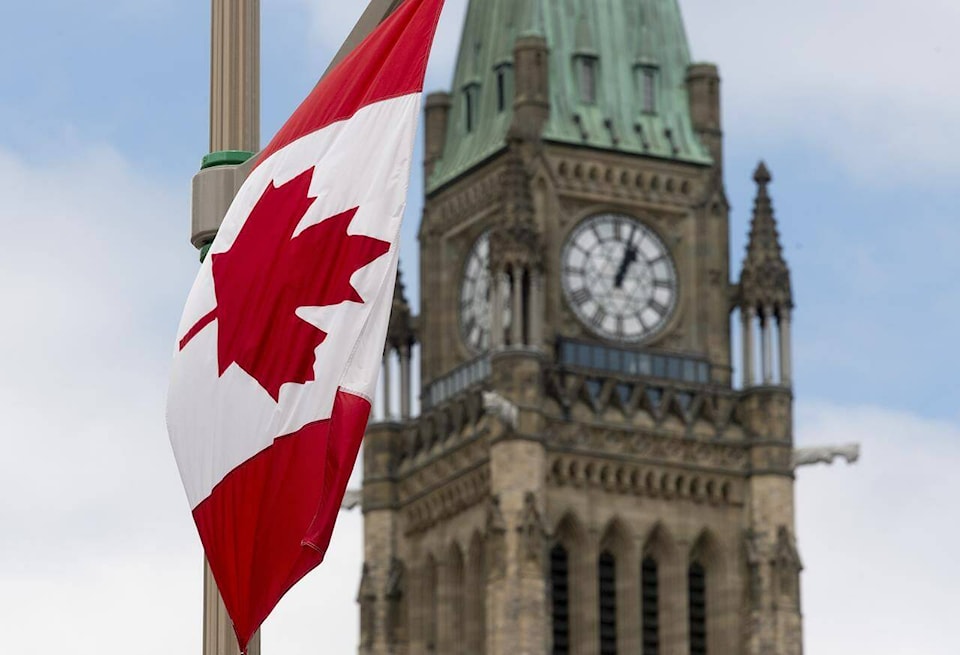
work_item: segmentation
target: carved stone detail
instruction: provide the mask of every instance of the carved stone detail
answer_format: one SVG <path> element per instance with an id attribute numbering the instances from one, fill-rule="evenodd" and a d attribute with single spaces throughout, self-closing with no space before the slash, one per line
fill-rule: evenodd
<path id="1" fill-rule="evenodd" d="M 794 468 L 819 464 L 832 465 L 837 458 L 842 458 L 849 464 L 855 464 L 860 458 L 860 444 L 849 444 L 844 446 L 815 447 L 796 449 L 793 454 L 793 464 Z"/>
<path id="2" fill-rule="evenodd" d="M 507 525 L 502 513 L 498 496 L 491 496 L 488 501 L 486 523 L 486 561 L 488 569 L 488 576 L 495 579 L 504 577 L 506 573 L 506 537 Z"/>
<path id="3" fill-rule="evenodd" d="M 536 497 L 531 491 L 525 495 L 523 512 L 517 530 L 520 536 L 519 543 L 521 561 L 526 561 L 535 570 L 539 570 L 543 565 L 546 546 L 546 529 L 540 513 L 537 507 Z"/>
<path id="4" fill-rule="evenodd" d="M 709 442 L 665 436 L 631 430 L 586 426 L 568 423 L 550 423 L 549 428 L 549 443 L 568 448 L 617 455 L 623 455 L 639 458 L 737 471 L 746 471 L 749 462 L 747 443 L 725 443 Z"/>
<path id="5" fill-rule="evenodd" d="M 647 466 L 584 456 L 558 455 L 551 459 L 547 483 L 557 487 L 570 486 L 577 488 L 598 488 L 610 493 L 659 498 L 668 500 L 675 499 L 701 504 L 718 505 L 742 505 L 742 477 L 735 475 L 712 474 L 703 472 L 692 472 L 687 469 L 662 465 Z"/>

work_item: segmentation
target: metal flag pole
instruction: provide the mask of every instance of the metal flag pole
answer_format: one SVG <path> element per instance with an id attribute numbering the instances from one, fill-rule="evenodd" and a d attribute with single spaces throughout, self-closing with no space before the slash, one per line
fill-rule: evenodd
<path id="1" fill-rule="evenodd" d="M 200 172 L 194 177 L 191 242 L 204 257 L 233 199 L 246 177 L 260 147 L 260 0 L 211 0 L 211 51 L 210 152 L 203 158 Z M 204 592 L 203 655 L 238 655 L 239 651 L 233 629 L 208 564 L 204 559 Z M 403 0 L 372 0 L 328 68 L 327 72 L 339 62 L 400 4 Z M 260 655 L 260 635 L 258 631 L 249 644 L 248 655 Z"/>

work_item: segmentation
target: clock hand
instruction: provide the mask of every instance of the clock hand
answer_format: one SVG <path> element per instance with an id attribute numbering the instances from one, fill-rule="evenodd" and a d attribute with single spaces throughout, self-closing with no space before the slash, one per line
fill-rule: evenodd
<path id="1" fill-rule="evenodd" d="M 631 242 L 625 252 L 624 257 L 619 267 L 615 277 L 614 284 L 615 288 L 621 288 L 625 277 L 630 265 L 636 261 L 638 253 L 636 248 Z"/>

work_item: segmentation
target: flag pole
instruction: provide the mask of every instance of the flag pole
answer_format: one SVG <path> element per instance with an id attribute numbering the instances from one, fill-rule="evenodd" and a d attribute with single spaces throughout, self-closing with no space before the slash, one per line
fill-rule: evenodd
<path id="1" fill-rule="evenodd" d="M 203 158 L 200 172 L 194 177 L 191 243 L 200 250 L 203 259 L 233 198 L 246 178 L 260 148 L 260 0 L 211 0 L 210 152 Z M 204 580 L 203 655 L 237 655 L 239 651 L 233 629 L 208 563 L 204 558 Z M 335 66 L 381 22 L 395 10 L 402 0 L 372 0 L 323 75 Z M 258 630 L 249 644 L 247 655 L 260 655 L 260 634 Z"/>

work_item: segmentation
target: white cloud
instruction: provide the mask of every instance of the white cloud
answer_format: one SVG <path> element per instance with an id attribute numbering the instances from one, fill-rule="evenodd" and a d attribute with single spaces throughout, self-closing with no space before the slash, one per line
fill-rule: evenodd
<path id="1" fill-rule="evenodd" d="M 762 0 L 742 0 L 720 3 L 710 0 L 688 0 L 682 2 L 693 52 L 699 58 L 717 62 L 722 70 L 727 131 L 741 146 L 746 142 L 766 147 L 809 145 L 841 163 L 854 178 L 887 184 L 928 180 L 942 182 L 959 169 L 953 153 L 960 145 L 960 134 L 950 126 L 960 111 L 960 98 L 950 82 L 960 50 L 954 31 L 960 20 L 960 3 L 941 0 L 906 5 L 895 0 L 812 0 L 802 3 Z"/>
<path id="2" fill-rule="evenodd" d="M 133 173 L 134 167 L 108 148 L 88 148 L 51 164 L 32 163 L 0 150 L 0 195 L 4 200 L 0 221 L 0 306 L 5 307 L 0 325 L 0 427 L 5 453 L 0 462 L 0 574 L 0 609 L 9 641 L 19 653 L 79 652 L 127 652 L 134 643 L 138 652 L 157 653 L 197 643 L 190 629 L 197 624 L 200 552 L 165 433 L 162 411 L 167 367 L 176 321 L 175 297 L 185 293 L 194 258 L 183 238 L 187 202 L 171 200 L 179 195 Z M 171 635 L 166 620 L 182 623 Z"/>
<path id="3" fill-rule="evenodd" d="M 947 655 L 955 652 L 952 627 L 955 590 L 960 584 L 960 570 L 953 556 L 960 534 L 953 503 L 960 494 L 960 480 L 955 473 L 960 464 L 960 423 L 928 420 L 905 413 L 871 407 L 849 408 L 826 404 L 801 404 L 798 421 L 801 444 L 841 444 L 853 441 L 863 444 L 862 461 L 853 467 L 801 469 L 797 484 L 798 525 L 801 553 L 806 566 L 803 589 L 807 651 L 821 655 L 839 655 L 843 653 L 871 653 L 875 655 Z"/>

